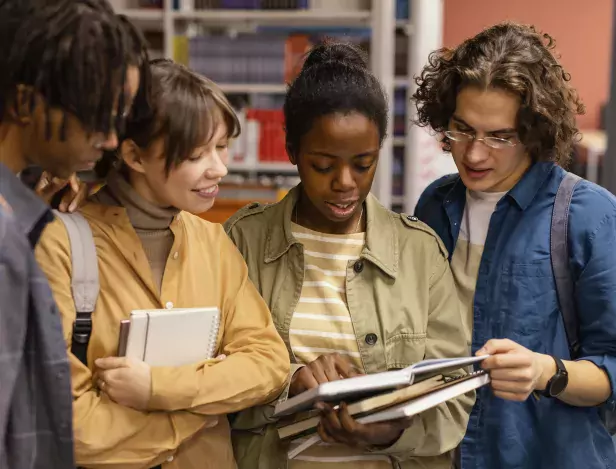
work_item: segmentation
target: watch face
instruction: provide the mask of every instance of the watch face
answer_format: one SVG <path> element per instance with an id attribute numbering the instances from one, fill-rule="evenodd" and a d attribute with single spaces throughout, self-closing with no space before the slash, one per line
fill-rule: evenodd
<path id="1" fill-rule="evenodd" d="M 550 394 L 553 396 L 557 396 L 564 391 L 568 383 L 568 375 L 565 373 L 560 373 L 553 377 L 552 382 L 550 386 Z"/>

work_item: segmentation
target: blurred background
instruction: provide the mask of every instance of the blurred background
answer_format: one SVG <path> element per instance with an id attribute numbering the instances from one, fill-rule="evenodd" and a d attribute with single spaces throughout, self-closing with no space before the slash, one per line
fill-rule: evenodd
<path id="1" fill-rule="evenodd" d="M 327 37 L 360 44 L 369 54 L 371 69 L 381 81 L 390 99 L 390 128 L 383 146 L 373 192 L 383 204 L 397 211 L 412 212 L 422 189 L 439 176 L 457 171 L 450 156 L 442 152 L 436 139 L 426 131 L 410 125 L 413 110 L 409 98 L 414 88 L 412 77 L 420 72 L 431 51 L 443 46 L 453 46 L 494 23 L 509 20 L 531 24 L 555 38 L 557 52 L 586 106 L 586 114 L 578 119 L 581 138 L 575 149 L 571 171 L 616 191 L 616 165 L 609 156 L 614 150 L 608 147 L 607 133 L 616 134 L 616 127 L 608 102 L 611 88 L 613 0 L 200 0 L 110 0 L 117 12 L 127 15 L 146 35 L 152 57 L 169 57 L 216 81 L 225 91 L 241 118 L 243 133 L 230 150 L 229 170 L 214 208 L 202 216 L 212 221 L 223 222 L 240 207 L 252 201 L 271 202 L 279 199 L 298 182 L 296 169 L 288 161 L 284 146 L 282 106 L 286 85 L 300 69 L 304 53 L 319 39 Z M 614 122 L 614 132 L 610 132 L 608 122 Z"/>

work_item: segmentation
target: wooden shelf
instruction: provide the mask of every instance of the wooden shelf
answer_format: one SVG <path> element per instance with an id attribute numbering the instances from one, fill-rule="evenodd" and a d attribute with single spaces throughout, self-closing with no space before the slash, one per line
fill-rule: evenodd
<path id="1" fill-rule="evenodd" d="M 392 139 L 393 146 L 398 147 L 404 147 L 406 144 L 406 136 L 394 136 Z"/>
<path id="2" fill-rule="evenodd" d="M 259 162 L 255 164 L 237 163 L 230 163 L 228 166 L 229 171 L 242 172 L 261 172 L 274 173 L 297 174 L 297 167 L 290 163 L 278 162 Z"/>
<path id="3" fill-rule="evenodd" d="M 163 10 L 159 9 L 135 8 L 130 8 L 126 9 L 120 9 L 116 10 L 117 14 L 125 16 L 131 20 L 138 21 L 160 21 L 162 26 L 163 14 L 164 16 Z"/>
<path id="4" fill-rule="evenodd" d="M 321 25 L 351 26 L 364 27 L 370 26 L 371 14 L 370 10 L 362 11 L 345 11 L 335 12 L 324 10 L 244 10 L 211 9 L 207 10 L 177 11 L 170 13 L 175 20 L 188 20 L 219 25 L 233 23 L 252 23 L 262 25 L 300 26 Z"/>
<path id="5" fill-rule="evenodd" d="M 219 84 L 224 93 L 249 94 L 253 93 L 256 94 L 260 93 L 265 94 L 282 94 L 286 93 L 287 85 L 283 84 L 264 84 L 256 83 L 252 84 L 248 83 L 241 83 L 237 84 L 227 83 Z"/>

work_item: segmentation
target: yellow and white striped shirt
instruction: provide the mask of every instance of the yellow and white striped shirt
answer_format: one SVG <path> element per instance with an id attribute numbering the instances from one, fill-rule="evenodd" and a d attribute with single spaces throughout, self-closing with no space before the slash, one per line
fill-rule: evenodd
<path id="1" fill-rule="evenodd" d="M 337 235 L 319 233 L 292 223 L 292 234 L 304 247 L 305 270 L 304 281 L 299 301 L 291 321 L 290 336 L 291 349 L 298 363 L 305 364 L 312 362 L 322 354 L 335 353 L 347 356 L 360 372 L 364 372 L 360 356 L 357 340 L 346 300 L 346 274 L 349 263 L 358 259 L 365 243 L 365 233 Z M 322 443 L 306 450 L 289 462 L 289 469 L 339 469 L 360 467 L 364 469 L 392 469 L 390 459 L 384 455 L 365 454 L 359 450 L 342 445 L 330 445 Z M 293 441 L 292 448 L 305 440 L 301 439 Z"/>

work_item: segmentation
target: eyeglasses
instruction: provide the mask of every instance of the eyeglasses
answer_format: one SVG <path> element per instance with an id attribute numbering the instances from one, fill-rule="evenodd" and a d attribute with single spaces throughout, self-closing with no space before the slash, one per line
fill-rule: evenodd
<path id="1" fill-rule="evenodd" d="M 452 141 L 467 144 L 474 141 L 478 142 L 482 142 L 487 146 L 493 149 L 504 149 L 516 146 L 518 142 L 512 142 L 511 140 L 495 137 L 488 137 L 478 138 L 474 135 L 463 132 L 455 131 L 445 131 L 444 133 L 446 137 Z"/>

